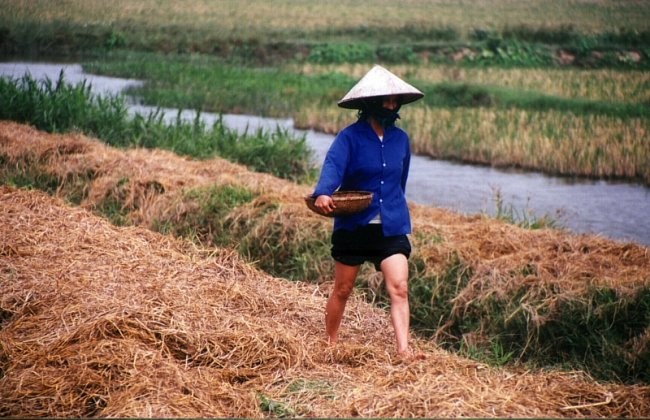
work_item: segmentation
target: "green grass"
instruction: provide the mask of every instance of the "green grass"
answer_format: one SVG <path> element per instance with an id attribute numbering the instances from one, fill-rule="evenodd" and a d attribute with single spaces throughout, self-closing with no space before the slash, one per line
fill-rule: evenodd
<path id="1" fill-rule="evenodd" d="M 554 96 L 538 92 L 493 86 L 451 83 L 447 82 L 426 86 L 422 88 L 425 94 L 424 103 L 431 107 L 445 108 L 464 107 L 475 107 L 505 109 L 512 108 L 534 111 L 547 111 L 551 110 L 569 112 L 576 115 L 604 115 L 623 119 L 636 118 L 650 118 L 650 107 L 642 103 L 631 103 L 611 102 L 604 100 L 592 100 Z"/>
<path id="2" fill-rule="evenodd" d="M 199 56 L 162 56 L 149 54 L 117 55 L 109 61 L 95 61 L 84 64 L 84 68 L 87 72 L 148 80 L 144 87 L 131 87 L 128 93 L 142 98 L 147 104 L 219 112 L 245 113 L 255 115 L 281 117 L 293 116 L 299 108 L 312 104 L 321 104 L 325 107 L 333 105 L 356 80 L 337 71 L 325 71 L 321 73 L 305 74 L 295 70 L 280 68 L 258 68 L 226 64 L 217 59 Z M 650 117 L 650 109 L 644 103 L 625 103 L 556 96 L 533 91 L 496 86 L 449 82 L 431 83 L 415 81 L 425 94 L 424 103 L 429 106 L 443 108 L 463 107 L 514 108 L 537 111 L 554 110 L 570 112 L 581 115 L 593 114 L 624 118 Z"/>
<path id="3" fill-rule="evenodd" d="M 39 129 L 50 132 L 64 132 L 77 131 L 100 139 L 113 146 L 159 148 L 170 150 L 182 155 L 200 158 L 219 156 L 247 165 L 251 170 L 271 173 L 279 177 L 304 182 L 312 180 L 316 174 L 311 162 L 311 150 L 307 147 L 304 136 L 299 138 L 279 128 L 274 131 L 258 130 L 252 133 L 240 134 L 225 127 L 220 118 L 209 128 L 201 121 L 199 112 L 194 121 L 187 122 L 178 117 L 171 125 L 164 121 L 162 112 L 158 110 L 146 115 L 137 114 L 133 117 L 128 116 L 124 96 L 96 96 L 91 93 L 90 86 L 84 82 L 74 85 L 64 82 L 64 74 L 60 73 L 56 81 L 49 80 L 37 81 L 27 74 L 19 79 L 0 79 L 0 118 L 31 124 Z"/>
<path id="4" fill-rule="evenodd" d="M 153 222 L 154 230 L 164 234 L 171 234 L 188 238 L 196 242 L 209 246 L 213 245 L 220 246 L 232 246 L 237 242 L 231 233 L 226 219 L 229 213 L 235 208 L 253 200 L 255 195 L 246 189 L 235 186 L 227 185 L 223 186 L 213 186 L 189 190 L 184 193 L 183 202 L 194 203 L 196 205 L 188 205 L 188 210 L 177 220 L 173 222 L 166 220 L 158 220 Z"/>
<path id="5" fill-rule="evenodd" d="M 522 308 L 514 295 L 502 300 L 496 299 L 464 315 L 479 320 L 487 335 L 495 337 L 501 347 L 523 361 L 527 361 L 539 366 L 569 364 L 586 370 L 599 379 L 615 379 L 630 382 L 638 381 L 650 383 L 650 356 L 647 352 L 638 354 L 633 350 L 634 338 L 641 337 L 650 320 L 650 288 L 641 286 L 631 297 L 623 299 L 612 289 L 602 288 L 591 288 L 581 299 L 558 302 L 559 307 L 551 311 L 542 297 L 531 309 Z M 529 311 L 539 311 L 540 321 L 534 321 L 536 314 Z M 525 294 L 526 290 L 521 289 L 520 294 Z"/>
<path id="6" fill-rule="evenodd" d="M 37 81 L 27 74 L 19 79 L 12 79 L 0 78 L 0 95 L 3 99 L 0 105 L 0 118 L 28 123 L 39 129 L 50 132 L 65 132 L 79 129 L 89 134 L 98 136 L 111 143 L 119 143 L 124 136 L 126 128 L 124 122 L 127 117 L 127 111 L 123 99 L 115 96 L 99 97 L 93 97 L 90 92 L 90 87 L 85 81 L 76 85 L 65 83 L 62 71 L 56 81 L 51 80 Z"/>
<path id="7" fill-rule="evenodd" d="M 527 208 L 521 209 L 517 209 L 511 204 L 505 203 L 501 194 L 500 190 L 496 189 L 494 192 L 494 213 L 492 217 L 502 221 L 528 229 L 540 229 L 545 228 L 560 229 L 561 225 L 557 219 L 547 214 L 540 216 L 535 214 Z"/>
<path id="8" fill-rule="evenodd" d="M 261 393 L 257 393 L 260 403 L 259 401 L 259 406 L 262 413 L 269 416 L 279 418 L 290 418 L 295 417 L 295 410 L 286 404 L 282 402 L 270 399 L 265 395 Z"/>
<path id="9" fill-rule="evenodd" d="M 273 67 L 255 67 L 227 64 L 221 60 L 205 56 L 167 55 L 129 53 L 125 55 L 115 54 L 114 59 L 88 62 L 83 65 L 86 71 L 99 74 L 107 74 L 131 78 L 143 79 L 148 82 L 142 87 L 129 89 L 129 93 L 141 97 L 146 103 L 158 106 L 197 109 L 213 112 L 245 113 L 254 115 L 280 117 L 290 116 L 296 108 L 305 104 L 338 99 L 353 80 L 339 73 L 332 73 L 305 75 Z"/>

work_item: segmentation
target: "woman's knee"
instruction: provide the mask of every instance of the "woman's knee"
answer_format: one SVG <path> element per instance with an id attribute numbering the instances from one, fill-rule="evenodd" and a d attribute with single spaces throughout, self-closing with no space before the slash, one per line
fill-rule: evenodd
<path id="1" fill-rule="evenodd" d="M 332 293 L 338 297 L 346 300 L 352 292 L 358 271 L 358 267 L 354 266 L 348 266 L 337 262 L 335 269 L 335 278 L 334 287 Z"/>
<path id="2" fill-rule="evenodd" d="M 396 280 L 390 280 L 386 281 L 386 287 L 388 292 L 391 299 L 403 300 L 408 299 L 408 283 L 406 278 L 402 279 Z"/>
<path id="3" fill-rule="evenodd" d="M 346 299 L 351 295 L 353 288 L 353 283 L 335 283 L 332 293 L 333 294 L 342 299 Z"/>
<path id="4" fill-rule="evenodd" d="M 401 254 L 394 254 L 383 261 L 381 266 L 387 289 L 391 297 L 404 298 L 408 296 L 408 263 L 406 257 Z"/>

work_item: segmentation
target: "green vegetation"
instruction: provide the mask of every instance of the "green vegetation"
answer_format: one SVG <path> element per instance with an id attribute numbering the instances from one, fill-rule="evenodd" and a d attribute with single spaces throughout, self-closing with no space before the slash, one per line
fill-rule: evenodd
<path id="1" fill-rule="evenodd" d="M 0 79 L 0 96 L 4 99 L 0 105 L 0 118 L 28 123 L 42 130 L 50 132 L 61 132 L 78 131 L 103 140 L 110 145 L 118 147 L 139 147 L 167 149 L 179 154 L 199 158 L 207 158 L 217 155 L 248 166 L 251 170 L 271 173 L 279 177 L 302 182 L 312 180 L 316 173 L 311 162 L 311 152 L 307 146 L 304 138 L 295 138 L 286 130 L 279 128 L 271 132 L 258 130 L 254 133 L 240 134 L 225 127 L 220 118 L 209 128 L 201 120 L 199 111 L 193 121 L 181 120 L 180 111 L 173 123 L 166 123 L 163 114 L 159 109 L 146 116 L 139 114 L 129 117 L 123 96 L 112 96 L 104 97 L 91 95 L 90 86 L 83 82 L 75 86 L 65 83 L 62 72 L 56 82 L 49 80 L 37 81 L 27 74 L 19 80 Z"/>
<path id="2" fill-rule="evenodd" d="M 0 95 L 3 99 L 0 105 L 0 118 L 28 123 L 41 130 L 52 132 L 65 132 L 79 130 L 91 135 L 105 139 L 109 144 L 118 145 L 128 139 L 126 132 L 128 128 L 125 122 L 127 118 L 127 110 L 123 99 L 115 96 L 103 97 L 93 97 L 90 92 L 90 87 L 85 81 L 74 86 L 65 82 L 63 72 L 61 72 L 57 81 L 48 80 L 38 81 L 27 75 L 17 80 L 0 78 Z"/>
<path id="3" fill-rule="evenodd" d="M 274 417 L 281 418 L 288 418 L 295 417 L 295 411 L 284 403 L 280 402 L 270 399 L 262 393 L 258 393 L 259 400 L 260 410 L 267 415 Z"/>
<path id="4" fill-rule="evenodd" d="M 499 189 L 495 189 L 494 192 L 494 203 L 495 205 L 493 217 L 511 224 L 517 225 L 523 228 L 530 229 L 553 228 L 557 229 L 562 228 L 558 222 L 554 217 L 547 214 L 540 216 L 535 214 L 528 209 L 516 209 L 513 205 L 505 203 Z"/>
<path id="5" fill-rule="evenodd" d="M 146 103 L 158 106 L 192 109 L 215 112 L 232 112 L 275 117 L 292 115 L 297 107 L 316 102 L 336 99 L 353 80 L 339 73 L 331 73 L 308 75 L 284 71 L 278 68 L 254 67 L 226 64 L 221 60 L 212 57 L 200 56 L 140 54 L 131 53 L 111 55 L 112 59 L 86 63 L 84 67 L 88 72 L 149 80 L 143 87 L 129 89 L 128 93 L 141 98 Z"/>
<path id="6" fill-rule="evenodd" d="M 396 3 L 385 0 L 374 1 L 373 7 L 344 0 L 322 3 L 281 0 L 270 3 L 257 0 L 243 5 L 235 0 L 215 2 L 200 0 L 187 5 L 145 0 L 135 4 L 125 1 L 104 5 L 96 2 L 66 1 L 64 7 L 53 8 L 47 1 L 26 2 L 7 0 L 0 16 L 0 29 L 4 35 L 0 50 L 4 54 L 99 54 L 118 49 L 216 55 L 230 59 L 271 63 L 297 58 L 331 59 L 360 62 L 387 58 L 389 62 L 405 58 L 412 61 L 414 54 L 434 61 L 448 61 L 453 54 L 465 48 L 472 49 L 483 65 L 547 62 L 557 49 L 567 50 L 576 57 L 576 64 L 583 66 L 599 65 L 601 60 L 608 65 L 631 65 L 604 56 L 619 49 L 634 48 L 645 54 L 650 38 L 650 10 L 643 1 L 570 3 L 556 0 L 501 1 L 497 3 L 473 3 L 417 0 Z M 593 51 L 604 54 L 594 59 Z"/>
<path id="7" fill-rule="evenodd" d="M 623 299 L 612 289 L 602 288 L 592 288 L 578 300 L 569 299 L 557 303 L 559 307 L 551 310 L 549 303 L 553 295 L 538 296 L 533 300 L 529 299 L 526 306 L 521 306 L 521 299 L 531 291 L 523 287 L 511 294 L 468 306 L 464 313 L 449 317 L 446 328 L 456 332 L 446 337 L 452 337 L 450 345 L 460 351 L 483 351 L 486 359 L 495 361 L 514 357 L 523 362 L 528 362 L 538 366 L 571 366 L 589 371 L 594 377 L 621 380 L 625 378 L 643 382 L 650 382 L 650 359 L 648 354 L 634 354 L 634 337 L 641 337 L 650 320 L 650 287 L 640 287 L 633 296 Z M 488 343 L 475 343 L 471 346 L 461 340 L 469 334 L 477 337 L 476 331 L 481 331 L 483 336 L 492 338 Z"/>
<path id="8" fill-rule="evenodd" d="M 12 57 L 46 57 L 51 54 L 86 61 L 85 68 L 93 72 L 147 80 L 145 86 L 129 91 L 151 105 L 210 111 L 293 118 L 297 126 L 335 132 L 350 121 L 353 115 L 332 109 L 335 103 L 372 62 L 384 63 L 425 91 L 425 100 L 403 111 L 402 122 L 412 135 L 414 152 L 440 158 L 497 166 L 513 166 L 562 175 L 625 179 L 650 183 L 650 149 L 648 145 L 650 41 L 650 7 L 639 0 L 614 4 L 606 0 L 583 3 L 535 0 L 476 3 L 412 0 L 398 4 L 380 0 L 371 8 L 343 0 L 321 4 L 291 0 L 248 2 L 244 8 L 234 0 L 220 2 L 198 1 L 184 5 L 146 0 L 135 4 L 124 2 L 108 5 L 71 0 L 64 7 L 52 8 L 45 2 L 9 1 L 0 13 L 0 54 Z M 520 121 L 536 121 L 531 129 L 506 123 L 513 118 Z M 183 151 L 172 147 L 180 153 L 201 154 L 200 150 Z"/>
<path id="9" fill-rule="evenodd" d="M 423 101 L 404 110 L 401 123 L 411 135 L 414 152 L 440 158 L 499 166 L 514 166 L 562 175 L 630 179 L 650 183 L 650 148 L 646 140 L 650 118 L 645 87 L 650 86 L 650 79 L 642 73 L 627 73 L 635 85 L 619 96 L 629 98 L 627 102 L 604 99 L 616 89 L 619 77 L 612 77 L 611 88 L 594 98 L 571 97 L 571 90 L 589 91 L 604 75 L 600 72 L 593 73 L 593 80 L 585 79 L 590 73 L 563 74 L 567 92 L 550 95 L 518 86 L 502 87 L 485 84 L 438 82 L 432 67 L 402 66 L 403 72 L 416 71 L 415 77 L 437 81 L 416 83 L 427 94 Z M 352 113 L 334 109 L 333 105 L 355 81 L 344 73 L 357 71 L 348 65 L 275 68 L 249 68 L 228 64 L 206 57 L 164 56 L 129 54 L 107 62 L 92 62 L 86 66 L 90 71 L 133 78 L 151 77 L 155 80 L 141 88 L 133 88 L 130 93 L 142 98 L 146 103 L 185 108 L 197 107 L 214 112 L 237 112 L 275 116 L 293 116 L 298 126 L 322 128 L 329 132 L 339 130 L 354 117 Z M 542 76 L 550 81 L 557 76 L 551 72 Z M 494 84 L 497 75 L 482 76 Z M 536 80 L 540 80 L 540 70 L 535 70 Z M 545 90 L 547 82 L 536 84 Z M 524 75 L 515 74 L 518 80 L 524 80 Z"/>
<path id="10" fill-rule="evenodd" d="M 190 238 L 194 241 L 211 245 L 224 246 L 232 246 L 235 242 L 228 225 L 226 218 L 232 209 L 251 201 L 254 197 L 251 192 L 236 186 L 213 186 L 205 188 L 189 190 L 184 195 L 183 202 L 191 203 L 181 219 L 174 222 L 168 221 L 154 221 L 154 229 L 165 234 L 170 234 Z"/>

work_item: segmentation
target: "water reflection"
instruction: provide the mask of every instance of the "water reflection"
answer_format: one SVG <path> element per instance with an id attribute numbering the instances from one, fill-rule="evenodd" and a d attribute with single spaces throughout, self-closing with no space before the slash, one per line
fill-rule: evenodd
<path id="1" fill-rule="evenodd" d="M 407 198 L 416 203 L 447 208 L 466 214 L 485 213 L 493 215 L 495 210 L 495 197 L 498 192 L 506 206 L 510 206 L 520 215 L 531 214 L 537 217 L 548 215 L 569 230 L 580 233 L 596 233 L 615 239 L 636 241 L 650 246 L 650 188 L 631 183 L 585 180 L 546 176 L 538 173 L 504 170 L 436 160 L 414 155 L 407 190 Z M 0 75 L 18 78 L 28 72 L 36 79 L 57 79 L 62 68 L 66 80 L 74 84 L 85 80 L 92 85 L 93 91 L 99 94 L 115 94 L 130 86 L 138 85 L 141 81 L 84 74 L 80 65 L 17 63 L 0 63 Z M 222 116 L 225 126 L 238 131 L 281 128 L 293 130 L 293 121 L 289 119 L 274 119 L 226 114 Z M 294 130 L 299 135 L 304 135 L 314 153 L 315 164 L 321 162 L 334 136 L 307 130 Z M 130 104 L 130 112 L 146 115 L 156 109 L 152 107 Z M 178 109 L 161 109 L 168 120 L 177 119 Z M 202 112 L 201 117 L 210 126 L 219 115 Z M 191 120 L 195 118 L 195 111 L 181 111 L 181 118 Z"/>

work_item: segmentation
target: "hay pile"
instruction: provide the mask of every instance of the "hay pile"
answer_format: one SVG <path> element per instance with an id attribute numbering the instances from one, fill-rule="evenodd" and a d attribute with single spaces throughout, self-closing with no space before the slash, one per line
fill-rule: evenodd
<path id="1" fill-rule="evenodd" d="M 650 326 L 639 303 L 650 288 L 650 249 L 634 243 L 622 243 L 591 235 L 576 235 L 552 229 L 528 230 L 480 216 L 463 216 L 443 209 L 410 205 L 414 225 L 412 265 L 421 266 L 422 289 L 436 289 L 437 297 L 412 295 L 412 312 L 422 319 L 423 329 L 433 331 L 437 340 L 449 343 L 490 348 L 495 337 L 512 337 L 507 349 L 518 360 L 540 357 L 542 363 L 567 360 L 564 352 L 571 353 L 597 373 L 602 358 L 618 361 L 616 366 L 605 368 L 604 376 L 613 374 L 623 378 L 648 378 L 643 372 L 650 363 Z M 201 161 L 185 159 L 167 151 L 135 149 L 117 150 L 81 135 L 51 135 L 17 123 L 0 122 L 0 157 L 8 167 L 35 173 L 34 178 L 53 177 L 59 197 L 75 197 L 81 206 L 100 214 L 107 203 L 116 203 L 122 222 L 154 229 L 162 223 L 179 226 L 201 210 L 201 203 L 186 196 L 186 191 L 231 186 L 250 191 L 255 198 L 252 202 L 233 208 L 215 226 L 190 220 L 190 228 L 203 229 L 201 242 L 212 246 L 211 234 L 221 234 L 227 237 L 222 243 L 236 249 L 249 261 L 268 272 L 281 277 L 325 283 L 330 282 L 331 260 L 328 256 L 330 221 L 309 211 L 301 198 L 312 189 L 264 174 L 250 172 L 245 167 L 220 159 Z M 615 294 L 616 306 L 630 308 L 631 317 L 645 318 L 645 326 L 637 326 L 615 342 L 600 337 L 613 325 L 606 313 L 595 327 L 589 312 L 604 313 L 595 301 L 605 288 Z M 362 270 L 360 280 L 370 288 L 369 296 L 383 295 L 381 279 L 373 270 Z M 572 337 L 567 350 L 546 343 L 563 339 L 558 334 Z M 587 350 L 594 355 L 588 359 L 582 356 Z"/>
<path id="2" fill-rule="evenodd" d="M 89 181 L 88 185 L 83 185 L 81 206 L 91 209 L 110 196 L 120 201 L 121 206 L 129 211 L 128 218 L 129 223 L 147 225 L 155 218 L 176 209 L 170 209 L 170 198 L 185 188 L 195 188 L 210 185 L 241 185 L 259 194 L 269 193 L 285 199 L 304 192 L 305 188 L 267 174 L 251 172 L 243 166 L 221 159 L 200 161 L 184 158 L 167 151 L 156 149 L 135 149 L 123 150 L 112 148 L 97 140 L 78 134 L 59 135 L 42 132 L 18 123 L 0 121 L 0 153 L 9 165 L 15 165 L 26 171 L 37 170 L 55 177 L 61 185 L 59 193 L 64 194 L 69 190 Z"/>
<path id="3" fill-rule="evenodd" d="M 153 417 L 261 417 L 265 415 L 396 417 L 617 417 L 650 415 L 650 387 L 600 384 L 577 372 L 529 372 L 495 369 L 445 353 L 422 341 L 415 344 L 429 356 L 424 362 L 400 363 L 392 354 L 392 332 L 385 312 L 372 308 L 357 299 L 349 304 L 340 346 L 332 350 L 322 343 L 322 310 L 325 298 L 319 286 L 289 283 L 253 269 L 227 249 L 208 250 L 137 227 L 118 228 L 80 208 L 73 208 L 43 193 L 3 187 L 0 191 L 0 368 L 0 415 L 67 417 L 82 416 Z"/>
<path id="4" fill-rule="evenodd" d="M 91 210 L 113 195 L 125 211 L 129 223 L 150 227 L 155 220 L 174 220 L 187 210 L 179 196 L 186 189 L 218 185 L 235 185 L 252 191 L 257 198 L 251 206 L 240 208 L 233 217 L 244 224 L 255 218 L 265 217 L 261 225 L 272 223 L 307 227 L 310 235 L 328 235 L 331 221 L 314 214 L 306 208 L 302 198 L 312 190 L 311 186 L 302 186 L 265 174 L 251 172 L 244 167 L 219 158 L 203 161 L 187 159 L 166 151 L 145 149 L 118 150 L 82 135 L 57 135 L 44 133 L 21 124 L 0 120 L 0 155 L 7 165 L 48 174 L 57 179 L 59 186 L 58 195 L 65 196 L 69 189 L 82 188 L 80 205 Z M 594 235 L 576 235 L 553 229 L 527 230 L 482 216 L 466 216 L 442 209 L 411 204 L 414 232 L 415 252 L 425 260 L 428 269 L 439 270 L 456 256 L 469 265 L 482 284 L 473 289 L 484 289 L 487 283 L 496 291 L 525 279 L 512 273 L 513 268 L 532 267 L 533 277 L 528 273 L 528 282 L 572 294 L 578 294 L 591 285 L 611 286 L 626 294 L 640 285 L 650 285 L 650 249 L 638 244 L 613 241 Z M 265 204 L 275 205 L 273 214 L 268 214 Z"/>

